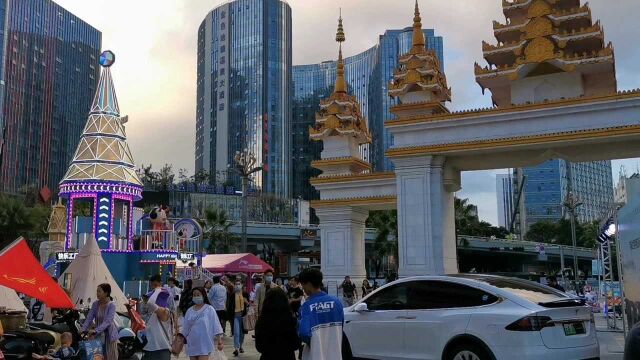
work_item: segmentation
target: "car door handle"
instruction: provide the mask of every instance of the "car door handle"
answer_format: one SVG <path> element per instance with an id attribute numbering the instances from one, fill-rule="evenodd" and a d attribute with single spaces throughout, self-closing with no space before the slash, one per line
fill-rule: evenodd
<path id="1" fill-rule="evenodd" d="M 418 317 L 414 316 L 397 316 L 396 319 L 403 319 L 408 320 L 415 319 Z"/>

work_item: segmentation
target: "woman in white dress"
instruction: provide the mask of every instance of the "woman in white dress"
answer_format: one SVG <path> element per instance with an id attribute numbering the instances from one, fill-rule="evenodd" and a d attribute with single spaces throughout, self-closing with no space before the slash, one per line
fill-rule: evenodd
<path id="1" fill-rule="evenodd" d="M 183 328 L 183 334 L 186 339 L 186 352 L 191 360 L 208 360 L 209 356 L 216 348 L 222 352 L 223 347 L 223 343 L 222 339 L 223 331 L 215 309 L 210 305 L 206 290 L 202 287 L 193 289 L 192 300 L 194 305 L 188 309 L 184 317 Z"/>

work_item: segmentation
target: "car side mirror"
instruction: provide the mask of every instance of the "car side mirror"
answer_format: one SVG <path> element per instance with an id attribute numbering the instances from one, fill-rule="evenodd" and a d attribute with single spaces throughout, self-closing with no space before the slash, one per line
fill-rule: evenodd
<path id="1" fill-rule="evenodd" d="M 368 306 L 366 303 L 362 302 L 362 303 L 357 304 L 354 309 L 354 311 L 359 313 L 368 312 Z"/>

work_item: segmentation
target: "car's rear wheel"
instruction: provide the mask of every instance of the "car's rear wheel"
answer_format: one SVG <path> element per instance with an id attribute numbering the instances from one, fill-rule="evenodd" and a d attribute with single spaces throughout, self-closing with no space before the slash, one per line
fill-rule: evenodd
<path id="1" fill-rule="evenodd" d="M 491 358 L 483 348 L 474 344 L 462 344 L 454 347 L 449 353 L 447 360 L 490 360 Z"/>

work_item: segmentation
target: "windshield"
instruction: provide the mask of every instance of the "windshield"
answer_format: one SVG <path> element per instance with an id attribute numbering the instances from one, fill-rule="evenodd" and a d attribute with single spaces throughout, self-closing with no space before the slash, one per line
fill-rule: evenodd
<path id="1" fill-rule="evenodd" d="M 463 275 L 463 277 L 483 282 L 535 303 L 544 303 L 557 301 L 571 298 L 563 293 L 554 289 L 530 281 L 496 276 L 485 276 Z"/>

